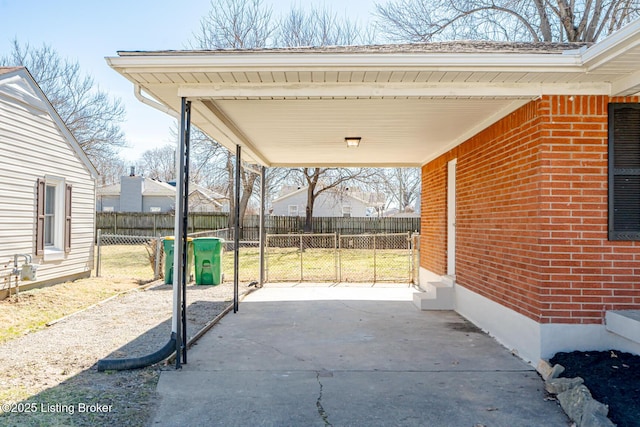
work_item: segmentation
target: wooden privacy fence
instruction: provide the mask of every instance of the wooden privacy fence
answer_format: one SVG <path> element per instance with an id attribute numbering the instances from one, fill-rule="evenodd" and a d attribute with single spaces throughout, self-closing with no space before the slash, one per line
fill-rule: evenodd
<path id="1" fill-rule="evenodd" d="M 389 233 L 420 232 L 420 218 L 394 217 L 379 218 L 375 217 L 317 217 L 312 220 L 313 232 L 321 234 L 326 233 L 334 233 L 342 235 L 368 233 L 372 234 Z M 96 229 L 109 234 L 144 236 L 163 236 L 174 234 L 174 214 L 162 213 L 126 213 L 98 212 L 96 220 Z M 228 228 L 228 213 L 193 213 L 188 216 L 188 233 L 195 233 L 210 230 Z M 305 217 L 265 216 L 266 234 L 276 234 L 299 233 L 304 230 Z M 244 217 L 241 239 L 252 241 L 259 240 L 259 218 L 256 214 Z"/>

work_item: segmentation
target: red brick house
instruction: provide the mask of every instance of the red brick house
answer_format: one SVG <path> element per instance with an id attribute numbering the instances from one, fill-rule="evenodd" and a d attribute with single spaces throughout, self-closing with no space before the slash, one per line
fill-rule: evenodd
<path id="1" fill-rule="evenodd" d="M 400 45 L 205 51 L 121 52 L 108 63 L 132 82 L 141 101 L 163 110 L 183 112 L 182 101 L 190 102 L 192 123 L 232 150 L 240 146 L 245 160 L 267 167 L 371 166 L 386 167 L 418 166 L 422 168 L 420 285 L 424 291 L 416 294 L 414 303 L 422 309 L 455 309 L 532 363 L 562 350 L 618 348 L 640 354 L 640 333 L 634 332 L 635 310 L 640 310 L 640 28 L 640 22 L 635 22 L 595 45 L 563 44 L 463 42 Z M 357 149 L 344 143 L 356 138 Z"/>
<path id="2" fill-rule="evenodd" d="M 636 180 L 629 189 L 625 183 L 614 183 L 615 192 L 625 193 L 617 199 L 609 187 L 616 166 L 608 161 L 635 161 L 634 169 L 640 168 L 640 120 L 638 97 L 546 95 L 529 103 L 423 167 L 422 246 L 428 248 L 421 253 L 421 267 L 433 275 L 455 275 L 455 309 L 529 359 L 550 356 L 560 350 L 618 347 L 637 352 L 637 343 L 605 330 L 604 322 L 608 311 L 640 309 L 640 245 L 638 241 L 640 197 L 637 171 L 629 171 L 622 178 Z M 625 120 L 635 120 L 633 142 L 619 152 L 610 146 L 614 135 L 626 132 L 617 128 L 617 114 L 625 114 Z M 448 263 L 447 191 L 455 191 L 455 265 Z M 455 190 L 448 180 L 448 170 L 455 168 Z M 622 221 L 609 223 L 612 214 L 622 210 Z M 610 148 L 616 153 L 615 160 L 609 158 Z"/>

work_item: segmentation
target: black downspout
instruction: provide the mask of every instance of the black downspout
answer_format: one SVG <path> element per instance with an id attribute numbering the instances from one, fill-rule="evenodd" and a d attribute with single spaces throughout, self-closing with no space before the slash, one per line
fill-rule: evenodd
<path id="1" fill-rule="evenodd" d="M 169 357 L 175 352 L 176 356 L 176 369 L 181 369 L 181 355 L 186 364 L 187 341 L 186 336 L 186 285 L 188 250 L 187 238 L 188 208 L 189 144 L 191 109 L 191 102 L 182 97 L 181 128 L 178 155 L 179 164 L 177 170 L 180 186 L 177 190 L 177 196 L 182 190 L 182 199 L 176 202 L 176 239 L 174 243 L 176 252 L 182 250 L 180 268 L 174 265 L 174 286 L 178 286 L 177 292 L 174 292 L 173 330 L 169 341 L 159 350 L 151 354 L 142 357 L 123 359 L 102 359 L 97 362 L 97 371 L 139 369 L 159 362 Z"/>
<path id="2" fill-rule="evenodd" d="M 174 354 L 176 347 L 176 340 L 175 333 L 172 333 L 171 338 L 165 345 L 164 347 L 153 353 L 142 357 L 125 359 L 102 359 L 97 362 L 97 371 L 118 370 L 124 370 L 139 369 L 158 363 Z"/>

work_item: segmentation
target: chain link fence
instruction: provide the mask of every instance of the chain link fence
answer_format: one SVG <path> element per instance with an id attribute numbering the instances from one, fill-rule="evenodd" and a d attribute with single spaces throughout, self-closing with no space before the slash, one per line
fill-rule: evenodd
<path id="1" fill-rule="evenodd" d="M 96 276 L 121 277 L 146 282 L 164 278 L 165 255 L 163 242 L 165 237 L 156 237 L 113 234 L 103 234 L 98 232 L 96 248 Z M 242 283 L 258 280 L 259 276 L 259 263 L 260 257 L 259 242 L 249 241 L 240 241 L 240 258 L 239 279 Z M 233 281 L 234 259 L 233 255 L 234 243 L 232 233 L 227 229 L 220 229 L 188 234 L 188 238 L 205 237 L 216 237 L 224 240 L 222 259 L 222 268 L 224 281 Z"/>
<path id="2" fill-rule="evenodd" d="M 265 237 L 265 277 L 267 281 L 278 282 L 400 282 L 417 283 L 419 260 L 419 234 L 405 233 L 351 235 L 330 234 L 270 234 Z M 162 237 L 99 234 L 97 244 L 97 264 L 96 275 L 133 278 L 142 281 L 163 279 L 165 257 Z M 260 252 L 259 241 L 240 241 L 239 256 L 239 281 L 244 282 L 258 280 L 260 276 Z M 222 263 L 224 281 L 232 281 L 234 268 L 234 240 L 227 229 L 189 234 L 189 237 L 218 237 L 224 240 Z"/>
<path id="3" fill-rule="evenodd" d="M 337 273 L 337 234 L 288 234 L 286 235 L 267 235 L 265 247 L 266 281 L 336 281 Z"/>
<path id="4" fill-rule="evenodd" d="M 145 236 L 111 235 L 98 233 L 96 248 L 96 277 L 104 276 L 118 278 L 136 279 L 141 282 L 145 282 L 158 279 L 162 276 L 163 256 L 162 238 L 157 238 Z"/>
<path id="5" fill-rule="evenodd" d="M 302 234 L 266 235 L 265 253 L 267 281 L 320 281 L 343 282 L 414 282 L 416 264 L 414 250 L 414 236 L 409 233 L 393 233 L 387 234 L 348 235 L 324 234 Z"/>

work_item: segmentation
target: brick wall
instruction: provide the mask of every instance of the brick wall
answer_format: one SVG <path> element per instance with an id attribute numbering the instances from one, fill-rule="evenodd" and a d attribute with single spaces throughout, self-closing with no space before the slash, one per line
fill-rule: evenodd
<path id="1" fill-rule="evenodd" d="M 457 157 L 457 247 L 456 270 L 457 282 L 473 291 L 502 304 L 541 323 L 601 323 L 606 309 L 640 308 L 640 246 L 635 242 L 608 242 L 607 237 L 607 103 L 623 101 L 601 96 L 547 96 L 526 105 L 451 151 L 423 167 L 421 266 L 440 275 L 446 271 L 446 163 Z M 638 102 L 636 98 L 626 98 L 627 102 Z"/>

